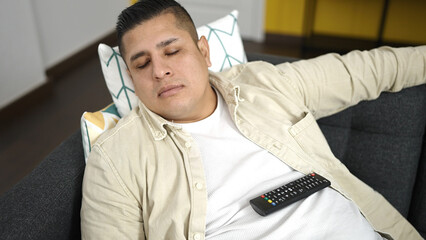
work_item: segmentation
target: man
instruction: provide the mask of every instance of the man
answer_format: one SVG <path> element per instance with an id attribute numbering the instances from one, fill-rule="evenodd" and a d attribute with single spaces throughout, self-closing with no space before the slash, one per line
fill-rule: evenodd
<path id="1" fill-rule="evenodd" d="M 135 86 L 135 92 L 140 100 L 139 106 L 96 142 L 89 157 L 84 177 L 81 224 L 83 238 L 110 239 L 331 239 L 422 239 L 416 231 L 383 197 L 351 174 L 332 154 L 315 120 L 337 112 L 362 100 L 376 98 L 383 91 L 397 91 L 405 87 L 426 83 L 426 47 L 398 49 L 385 48 L 364 52 L 353 52 L 343 57 L 333 54 L 306 61 L 275 66 L 260 62 L 237 66 L 226 72 L 217 74 L 209 73 L 207 69 L 210 64 L 208 43 L 204 37 L 198 39 L 192 20 L 183 8 L 173 0 L 145 0 L 137 3 L 122 12 L 117 23 L 120 51 Z M 317 172 L 331 181 L 331 186 L 270 216 L 260 217 L 249 205 L 250 199 L 312 171 Z"/>

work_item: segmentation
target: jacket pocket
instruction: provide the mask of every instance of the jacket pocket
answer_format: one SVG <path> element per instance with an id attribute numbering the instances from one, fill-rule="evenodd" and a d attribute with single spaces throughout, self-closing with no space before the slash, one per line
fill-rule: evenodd
<path id="1" fill-rule="evenodd" d="M 306 153 L 312 157 L 326 159 L 334 158 L 330 148 L 321 130 L 318 125 L 314 116 L 310 112 L 306 112 L 304 117 L 302 119 L 292 126 L 288 130 L 290 134 L 305 153 Z"/>

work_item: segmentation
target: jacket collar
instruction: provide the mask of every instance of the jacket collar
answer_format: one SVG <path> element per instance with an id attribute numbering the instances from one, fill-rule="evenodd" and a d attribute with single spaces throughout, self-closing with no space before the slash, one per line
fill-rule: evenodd
<path id="1" fill-rule="evenodd" d="M 138 99 L 138 106 L 139 104 L 140 113 L 139 113 L 149 126 L 149 129 L 154 139 L 157 141 L 163 140 L 166 136 L 167 135 L 167 131 L 166 126 L 169 126 L 170 129 L 181 129 L 182 127 L 167 120 L 155 113 L 150 110 Z"/>

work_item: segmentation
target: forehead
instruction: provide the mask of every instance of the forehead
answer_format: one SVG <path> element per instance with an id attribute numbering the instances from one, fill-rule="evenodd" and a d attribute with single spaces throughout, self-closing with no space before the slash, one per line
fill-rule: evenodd
<path id="1" fill-rule="evenodd" d="M 122 42 L 126 53 L 126 57 L 130 55 L 132 51 L 143 50 L 148 50 L 155 47 L 159 43 L 168 39 L 172 37 L 183 39 L 190 37 L 190 34 L 186 31 L 178 27 L 176 23 L 176 19 L 174 15 L 170 13 L 166 13 L 155 17 L 140 24 L 130 30 L 123 35 Z"/>

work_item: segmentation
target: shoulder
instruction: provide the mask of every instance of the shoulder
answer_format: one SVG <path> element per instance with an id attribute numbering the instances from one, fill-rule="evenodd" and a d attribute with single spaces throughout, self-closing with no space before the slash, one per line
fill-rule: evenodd
<path id="1" fill-rule="evenodd" d="M 139 108 L 137 107 L 131 111 L 128 115 L 120 119 L 115 127 L 107 131 L 101 135 L 94 145 L 94 147 L 106 148 L 110 145 L 115 145 L 118 143 L 123 143 L 123 141 L 127 142 L 127 139 L 130 140 L 135 132 L 142 132 L 143 127 L 141 117 L 139 113 Z"/>
<path id="2" fill-rule="evenodd" d="M 263 81 L 267 79 L 276 79 L 282 77 L 283 75 L 282 71 L 274 65 L 270 63 L 262 61 L 254 61 L 243 64 L 237 65 L 233 67 L 222 72 L 217 73 L 213 73 L 213 75 L 219 78 L 223 82 L 230 82 L 236 84 L 250 84 L 252 83 L 256 85 L 259 81 Z"/>
<path id="3" fill-rule="evenodd" d="M 250 72 L 269 71 L 273 70 L 273 71 L 277 69 L 273 64 L 263 61 L 252 61 L 254 62 L 250 62 L 243 64 L 236 65 L 231 68 L 228 69 L 219 73 L 216 74 L 226 76 L 228 77 L 237 76 L 246 72 Z"/>
<path id="4" fill-rule="evenodd" d="M 273 84 L 277 82 L 284 82 L 287 77 L 285 73 L 281 69 L 274 65 L 270 63 L 263 61 L 255 61 L 244 64 L 237 65 L 225 71 L 216 74 L 216 76 L 224 82 L 228 82 L 237 85 L 246 85 L 256 87 L 269 88 Z"/>

